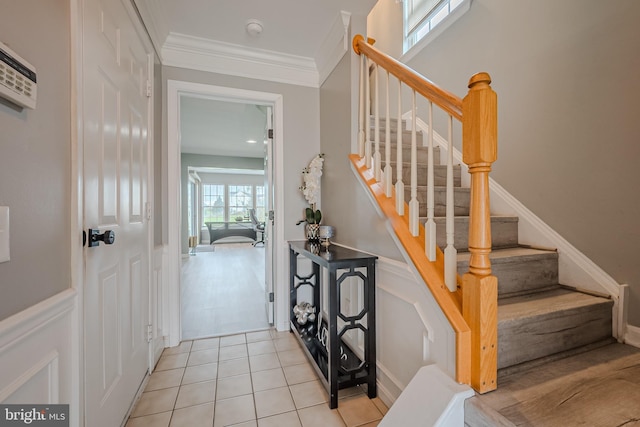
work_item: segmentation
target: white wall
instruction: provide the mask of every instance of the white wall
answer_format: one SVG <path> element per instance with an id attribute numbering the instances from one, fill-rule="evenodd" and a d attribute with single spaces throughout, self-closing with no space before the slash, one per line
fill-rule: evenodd
<path id="1" fill-rule="evenodd" d="M 479 71 L 488 71 L 493 79 L 492 85 L 498 94 L 499 154 L 491 176 L 545 222 L 620 283 L 629 283 L 631 290 L 629 322 L 640 326 L 640 271 L 635 266 L 640 230 L 636 220 L 640 215 L 640 198 L 634 196 L 640 176 L 636 163 L 640 155 L 640 122 L 635 118 L 640 88 L 637 72 L 640 67 L 640 28 L 636 22 L 640 12 L 640 3 L 630 0 L 607 2 L 577 0 L 522 2 L 506 2 L 495 0 L 473 0 L 470 10 L 407 64 L 446 89 L 464 97 L 469 76 Z M 401 30 L 401 15 L 390 13 L 383 24 L 370 21 L 369 35 L 377 39 L 379 45 L 386 43 L 396 47 L 391 51 L 399 52 L 397 35 Z M 374 10 L 374 14 L 392 3 L 388 0 L 382 0 Z"/>

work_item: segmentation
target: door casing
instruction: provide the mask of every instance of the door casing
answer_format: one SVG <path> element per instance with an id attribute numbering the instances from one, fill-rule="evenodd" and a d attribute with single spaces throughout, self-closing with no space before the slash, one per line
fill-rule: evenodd
<path id="1" fill-rule="evenodd" d="M 172 80 L 167 80 L 167 89 L 168 162 L 167 169 L 168 178 L 167 211 L 168 236 L 167 245 L 168 250 L 167 285 L 166 291 L 168 306 L 165 319 L 168 319 L 168 346 L 177 346 L 181 340 L 180 297 L 181 239 L 185 238 L 181 235 L 180 160 L 180 142 L 179 138 L 180 120 L 180 99 L 182 95 L 206 97 L 213 99 L 264 105 L 273 106 L 274 134 L 273 161 L 275 180 L 275 224 L 276 232 L 273 252 L 276 284 L 274 288 L 275 308 L 275 326 L 280 330 L 286 330 L 288 326 L 288 306 L 286 272 L 286 258 L 288 254 L 284 234 L 283 213 L 284 209 L 283 190 L 284 186 L 283 149 L 283 95 L 276 93 L 262 92 L 197 83 Z"/>

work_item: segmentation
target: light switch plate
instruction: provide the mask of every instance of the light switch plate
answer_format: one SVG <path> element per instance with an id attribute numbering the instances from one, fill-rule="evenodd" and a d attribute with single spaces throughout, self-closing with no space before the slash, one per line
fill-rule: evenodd
<path id="1" fill-rule="evenodd" d="M 0 263 L 10 261 L 10 248 L 9 225 L 9 207 L 4 206 L 0 206 Z"/>

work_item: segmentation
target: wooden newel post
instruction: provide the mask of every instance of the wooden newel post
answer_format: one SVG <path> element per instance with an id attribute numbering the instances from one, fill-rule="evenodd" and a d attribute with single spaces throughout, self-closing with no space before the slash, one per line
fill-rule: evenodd
<path id="1" fill-rule="evenodd" d="M 489 256 L 491 249 L 490 209 L 489 194 L 489 174 L 492 164 L 497 158 L 497 96 L 490 86 L 491 79 L 488 73 L 478 73 L 470 78 L 468 95 L 463 100 L 463 161 L 468 165 L 471 178 L 471 191 L 469 237 L 469 250 L 471 254 L 468 273 L 463 276 L 462 292 L 463 296 L 463 316 L 470 327 L 472 336 L 471 361 L 471 386 L 481 394 L 497 388 L 497 278 L 491 275 L 491 267 Z"/>

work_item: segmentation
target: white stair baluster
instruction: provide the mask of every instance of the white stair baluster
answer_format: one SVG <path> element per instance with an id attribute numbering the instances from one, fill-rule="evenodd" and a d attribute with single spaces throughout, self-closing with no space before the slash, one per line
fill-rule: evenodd
<path id="1" fill-rule="evenodd" d="M 366 68 L 365 63 L 366 59 L 364 55 L 360 55 L 360 65 L 359 98 L 359 121 L 358 144 L 358 155 L 362 158 L 365 153 L 365 140 L 366 136 L 365 132 L 365 128 L 368 124 L 366 120 L 367 115 L 365 109 L 366 109 L 365 100 L 365 78 L 364 73 Z"/>
<path id="2" fill-rule="evenodd" d="M 454 190 L 453 167 L 453 139 L 452 137 L 453 117 L 449 114 L 448 127 L 448 148 L 446 192 L 446 237 L 447 245 L 444 253 L 445 257 L 444 269 L 445 275 L 445 283 L 450 291 L 453 292 L 457 290 L 457 251 L 454 245 L 454 219 L 455 213 Z"/>
<path id="3" fill-rule="evenodd" d="M 379 77 L 378 66 L 374 64 L 374 71 L 375 75 L 374 79 L 375 87 L 374 85 L 375 103 L 374 107 L 375 123 L 375 146 L 373 162 L 374 168 L 374 175 L 376 182 L 381 182 L 381 165 L 380 142 L 379 115 L 379 106 L 380 102 L 379 93 Z"/>
<path id="4" fill-rule="evenodd" d="M 370 120 L 371 114 L 370 81 L 369 66 L 369 61 L 368 57 L 365 57 L 365 115 L 366 119 L 365 130 L 365 165 L 367 168 L 371 168 L 372 153 L 371 152 L 371 124 Z"/>
<path id="5" fill-rule="evenodd" d="M 428 153 L 427 176 L 427 221 L 425 224 L 425 252 L 428 259 L 432 262 L 436 260 L 436 224 L 434 218 L 435 209 L 434 192 L 434 188 L 435 184 L 434 175 L 433 130 L 433 103 L 429 101 L 428 134 Z"/>
<path id="6" fill-rule="evenodd" d="M 417 199 L 417 152 L 416 129 L 416 91 L 412 90 L 412 118 L 411 141 L 411 199 L 409 203 L 409 230 L 413 236 L 419 236 L 419 203 Z"/>
<path id="7" fill-rule="evenodd" d="M 389 73 L 387 70 L 386 75 L 386 109 L 385 150 L 385 165 L 383 179 L 386 197 L 392 197 L 392 187 L 393 189 L 392 176 L 393 176 L 391 162 L 391 133 L 390 129 L 391 125 L 390 118 L 390 106 Z"/>
<path id="8" fill-rule="evenodd" d="M 402 114 L 402 82 L 398 79 L 398 94 L 397 117 L 397 154 L 396 165 L 397 177 L 395 186 L 396 206 L 396 210 L 399 215 L 403 216 L 405 212 L 404 191 L 404 185 L 402 176 L 403 170 L 403 163 L 402 148 L 403 142 L 402 135 L 403 137 Z"/>

